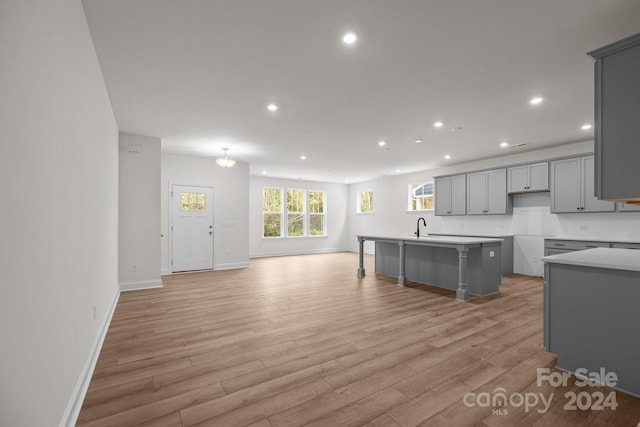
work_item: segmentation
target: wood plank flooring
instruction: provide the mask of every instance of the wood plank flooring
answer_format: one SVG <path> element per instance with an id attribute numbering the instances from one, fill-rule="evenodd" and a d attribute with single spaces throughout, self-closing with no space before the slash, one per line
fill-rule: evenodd
<path id="1" fill-rule="evenodd" d="M 365 256 L 366 278 L 356 279 L 357 253 L 336 253 L 251 260 L 250 269 L 180 274 L 163 277 L 164 288 L 122 293 L 78 420 L 80 426 L 251 426 L 255 427 L 314 426 L 634 426 L 640 421 L 640 400 L 616 391 L 617 409 L 564 411 L 566 391 L 582 392 L 572 381 L 562 388 L 536 384 L 537 368 L 555 367 L 555 357 L 542 347 L 542 279 L 522 276 L 504 277 L 500 294 L 463 303 L 456 301 L 454 292 L 412 283 L 405 288 L 394 285 L 395 279 L 374 274 L 373 257 Z M 542 404 L 527 409 L 515 404 L 499 407 L 464 404 L 475 401 L 474 396 L 491 396 L 500 387 L 509 395 L 541 395 L 552 400 L 546 413 Z M 599 387 L 586 390 L 607 392 L 611 390 Z"/>

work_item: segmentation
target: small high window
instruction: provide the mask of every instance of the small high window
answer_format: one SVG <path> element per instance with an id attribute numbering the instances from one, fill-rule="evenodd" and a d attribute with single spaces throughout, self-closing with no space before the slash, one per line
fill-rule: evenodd
<path id="1" fill-rule="evenodd" d="M 373 190 L 366 190 L 368 191 L 357 192 L 357 213 L 374 213 L 373 196 Z"/>
<path id="2" fill-rule="evenodd" d="M 409 190 L 408 211 L 417 211 L 434 210 L 434 187 L 433 183 L 422 183 L 420 184 L 409 184 Z"/>

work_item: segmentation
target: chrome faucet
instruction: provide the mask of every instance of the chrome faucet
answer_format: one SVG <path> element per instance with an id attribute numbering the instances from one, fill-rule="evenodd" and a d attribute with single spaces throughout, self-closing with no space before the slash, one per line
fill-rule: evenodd
<path id="1" fill-rule="evenodd" d="M 423 217 L 419 217 L 417 221 L 417 231 L 414 233 L 417 237 L 418 239 L 420 236 L 420 222 L 422 219 L 422 222 L 425 227 L 427 226 L 426 221 Z"/>

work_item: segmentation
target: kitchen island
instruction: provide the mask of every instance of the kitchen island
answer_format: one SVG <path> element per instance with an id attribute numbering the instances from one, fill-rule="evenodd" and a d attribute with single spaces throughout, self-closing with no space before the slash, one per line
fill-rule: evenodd
<path id="1" fill-rule="evenodd" d="M 456 291 L 456 300 L 467 301 L 470 294 L 482 296 L 498 293 L 501 279 L 501 239 L 451 236 L 429 236 L 420 237 L 373 235 L 358 235 L 359 249 L 359 266 L 357 273 L 359 277 L 365 277 L 365 271 L 363 263 L 364 241 L 375 241 L 375 271 L 380 274 L 397 277 L 397 285 L 404 286 L 408 280 Z"/>
<path id="2" fill-rule="evenodd" d="M 543 257 L 545 265 L 544 284 L 544 346 L 548 351 L 557 355 L 557 367 L 572 372 L 583 370 L 590 372 L 598 372 L 602 369 L 616 374 L 618 380 L 612 387 L 640 397 L 640 370 L 637 365 L 640 360 L 640 342 L 637 330 L 640 319 L 638 304 L 640 300 L 640 250 L 613 248 L 594 248 Z"/>

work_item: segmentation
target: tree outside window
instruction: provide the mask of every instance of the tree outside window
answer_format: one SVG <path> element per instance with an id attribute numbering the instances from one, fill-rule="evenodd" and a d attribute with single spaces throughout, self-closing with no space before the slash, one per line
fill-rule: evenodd
<path id="1" fill-rule="evenodd" d="M 263 237 L 281 237 L 282 211 L 282 190 L 279 188 L 263 188 Z"/>
<path id="2" fill-rule="evenodd" d="M 287 235 L 291 237 L 298 236 L 305 236 L 305 211 L 304 190 L 294 190 L 288 189 L 286 192 L 287 218 Z"/>
<path id="3" fill-rule="evenodd" d="M 357 192 L 357 213 L 374 213 L 373 198 L 373 190 L 366 190 L 368 191 Z"/>
<path id="4" fill-rule="evenodd" d="M 322 236 L 326 235 L 325 225 L 326 223 L 325 206 L 324 208 L 325 200 L 325 193 L 318 191 L 309 191 L 308 196 L 309 229 L 309 236 Z"/>

